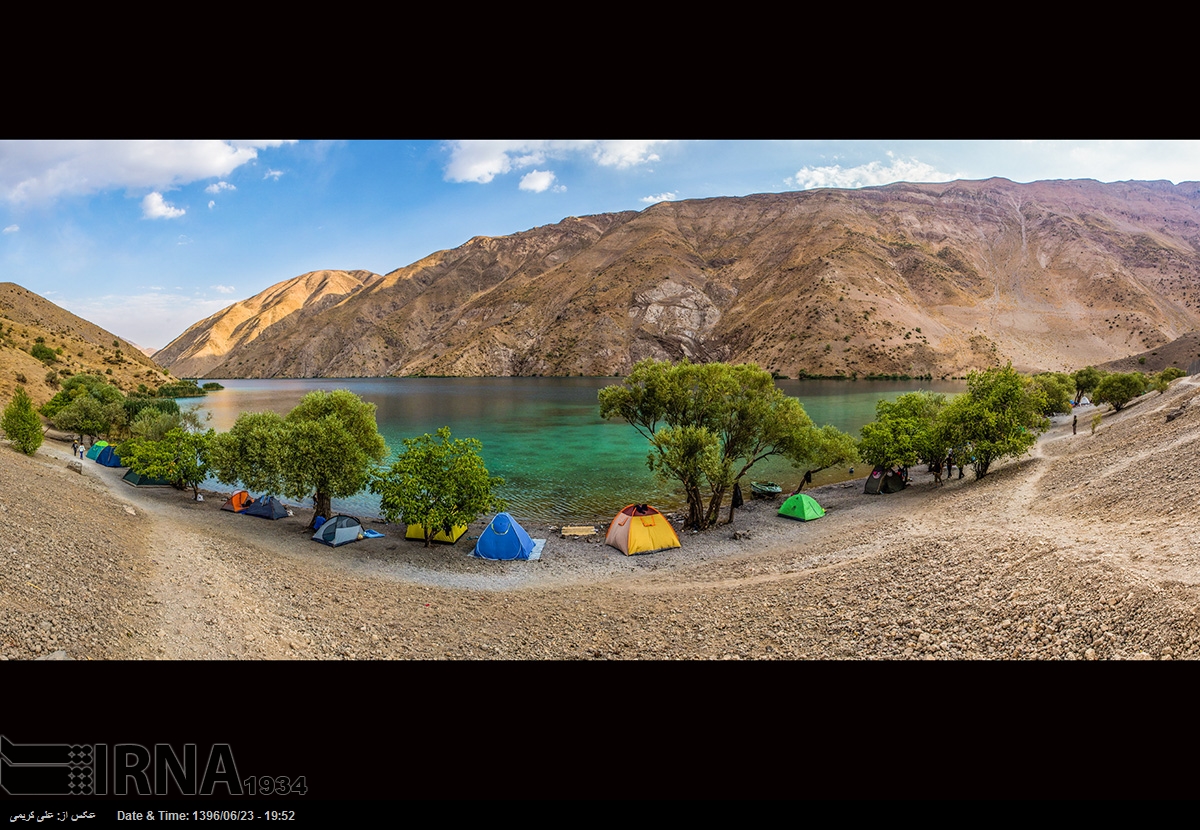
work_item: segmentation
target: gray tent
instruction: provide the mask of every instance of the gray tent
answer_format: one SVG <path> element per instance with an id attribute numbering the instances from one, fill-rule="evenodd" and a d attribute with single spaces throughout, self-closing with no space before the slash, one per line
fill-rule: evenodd
<path id="1" fill-rule="evenodd" d="M 335 547 L 348 543 L 357 541 L 363 537 L 363 528 L 358 519 L 343 515 L 337 515 L 322 524 L 312 537 L 313 540 Z"/>

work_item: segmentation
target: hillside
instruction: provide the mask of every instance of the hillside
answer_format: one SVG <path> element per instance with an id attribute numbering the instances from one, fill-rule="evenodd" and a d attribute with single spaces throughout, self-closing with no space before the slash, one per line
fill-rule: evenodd
<path id="1" fill-rule="evenodd" d="M 1153 350 L 1200 327 L 1200 183 L 1052 181 L 1023 184 L 993 179 L 846 190 L 822 190 L 659 203 L 643 211 L 579 217 L 505 237 L 478 238 L 385 275 L 323 271 L 284 282 L 195 325 L 155 356 L 178 373 L 220 377 L 313 377 L 405 375 L 607 375 L 623 373 L 643 357 L 754 361 L 784 376 L 885 373 L 951 376 L 1009 361 L 1023 371 L 1075 369 Z"/>
<path id="2" fill-rule="evenodd" d="M 152 388 L 175 378 L 133 344 L 63 309 L 14 283 L 0 283 L 0 400 L 8 400 L 17 385 L 23 384 L 36 404 L 43 403 L 55 394 L 56 384 L 47 378 L 60 380 L 73 374 L 91 372 L 105 375 L 106 379 L 126 392 L 134 391 L 140 383 Z M 39 359 L 31 354 L 35 346 L 41 346 L 53 353 L 53 358 Z"/>

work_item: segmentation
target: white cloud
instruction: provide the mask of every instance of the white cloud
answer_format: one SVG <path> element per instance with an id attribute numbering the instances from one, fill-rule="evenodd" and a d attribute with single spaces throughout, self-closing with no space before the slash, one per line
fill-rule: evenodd
<path id="1" fill-rule="evenodd" d="M 914 159 L 894 159 L 889 152 L 889 164 L 876 161 L 844 169 L 839 165 L 801 168 L 795 175 L 784 180 L 790 185 L 801 189 L 824 188 L 856 188 L 880 185 L 901 181 L 918 182 L 941 182 L 953 180 L 960 175 L 942 172 L 930 165 Z"/>
<path id="2" fill-rule="evenodd" d="M 263 176 L 264 180 L 266 179 L 277 180 L 284 174 L 282 170 L 268 169 L 267 173 Z"/>
<path id="3" fill-rule="evenodd" d="M 536 140 L 530 141 L 460 140 L 445 143 L 450 155 L 444 171 L 446 181 L 485 183 L 491 182 L 495 177 L 516 170 L 544 163 L 550 159 L 566 159 L 576 156 L 584 157 L 602 166 L 626 168 L 659 160 L 659 156 L 652 150 L 667 141 L 605 141 L 585 140 L 563 141 Z"/>
<path id="4" fill-rule="evenodd" d="M 212 194 L 217 194 L 224 190 L 237 190 L 236 186 L 222 180 L 210 185 L 205 188 L 205 192 Z"/>
<path id="5" fill-rule="evenodd" d="M 174 140 L 116 141 L 81 140 L 71 141 L 37 141 L 3 140 L 0 144 L 0 197 L 13 202 L 47 202 L 64 195 L 85 195 L 111 189 L 164 190 L 207 178 L 224 177 L 239 167 L 256 159 L 260 150 L 291 142 L 277 141 L 231 141 L 213 140 L 191 141 Z"/>
<path id="6" fill-rule="evenodd" d="M 222 294 L 229 294 L 235 292 L 237 287 L 233 286 L 219 285 L 214 285 L 209 287 Z"/>
<path id="7" fill-rule="evenodd" d="M 620 168 L 625 168 L 660 160 L 659 156 L 652 151 L 655 146 L 667 143 L 666 141 L 598 141 L 592 155 L 593 159 L 603 166 L 614 166 Z"/>
<path id="8" fill-rule="evenodd" d="M 546 171 L 534 170 L 522 177 L 518 189 L 535 192 L 543 192 L 553 187 L 554 192 L 562 192 L 567 189 L 560 185 L 554 187 L 555 175 L 552 171 Z"/>
<path id="9" fill-rule="evenodd" d="M 181 234 L 177 240 L 177 245 L 188 245 L 193 243 L 193 239 L 185 235 Z"/>
<path id="10" fill-rule="evenodd" d="M 214 200 L 210 200 L 207 204 L 208 207 L 211 211 L 215 206 L 215 202 Z"/>
<path id="11" fill-rule="evenodd" d="M 7 234 L 10 233 L 15 233 L 19 231 L 19 226 L 15 224 L 7 226 L 3 229 L 3 233 Z"/>
<path id="12" fill-rule="evenodd" d="M 148 219 L 177 218 L 184 215 L 186 211 L 175 207 L 164 200 L 162 194 L 157 192 L 151 192 L 145 196 L 142 201 L 143 217 Z"/>
<path id="13" fill-rule="evenodd" d="M 667 201 L 674 201 L 677 197 L 677 193 L 668 191 L 657 195 L 653 195 L 642 197 L 640 201 L 644 203 L 655 203 Z"/>

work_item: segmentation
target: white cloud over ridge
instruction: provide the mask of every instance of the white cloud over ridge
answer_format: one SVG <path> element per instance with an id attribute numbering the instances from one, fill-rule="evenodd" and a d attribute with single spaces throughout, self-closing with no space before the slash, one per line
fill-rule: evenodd
<path id="1" fill-rule="evenodd" d="M 646 196 L 641 198 L 640 201 L 644 203 L 655 203 L 667 201 L 672 201 L 676 200 L 678 195 L 676 192 L 667 191 L 660 194 Z"/>
<path id="2" fill-rule="evenodd" d="M 535 170 L 523 176 L 519 184 L 519 189 L 534 192 L 543 192 L 549 189 L 553 188 L 554 192 L 562 192 L 566 190 L 565 186 L 558 185 L 554 185 L 555 177 L 555 173 L 548 171 Z"/>
<path id="3" fill-rule="evenodd" d="M 150 219 L 168 219 L 181 217 L 187 212 L 183 209 L 177 208 L 165 201 L 161 193 L 151 192 L 144 197 L 142 201 L 143 217 Z"/>
<path id="4" fill-rule="evenodd" d="M 450 155 L 444 170 L 444 178 L 451 182 L 489 183 L 497 176 L 516 170 L 543 164 L 552 159 L 566 159 L 572 156 L 583 156 L 602 166 L 622 169 L 659 160 L 654 148 L 670 142 L 655 140 L 596 141 L 592 140 L 554 141 L 550 140 L 513 141 L 497 140 L 460 140 L 445 143 Z"/>
<path id="5" fill-rule="evenodd" d="M 163 190 L 207 178 L 222 177 L 257 158 L 259 150 L 291 142 L 279 141 L 251 141 L 245 142 L 214 140 L 190 141 L 175 140 L 115 141 L 86 140 L 64 141 L 37 141 L 3 140 L 0 144 L 0 197 L 15 203 L 33 202 L 44 203 L 66 195 L 86 195 L 110 189 Z"/>
<path id="6" fill-rule="evenodd" d="M 786 179 L 787 184 L 803 189 L 826 188 L 858 188 L 882 185 L 900 181 L 917 182 L 943 182 L 952 180 L 961 176 L 939 171 L 931 165 L 912 159 L 891 159 L 886 163 L 875 161 L 845 169 L 838 165 L 800 168 L 794 176 Z"/>

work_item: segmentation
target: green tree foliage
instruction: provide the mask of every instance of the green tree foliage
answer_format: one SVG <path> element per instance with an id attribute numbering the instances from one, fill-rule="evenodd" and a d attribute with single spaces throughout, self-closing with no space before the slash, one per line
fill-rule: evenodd
<path id="1" fill-rule="evenodd" d="M 273 413 L 246 413 L 240 416 L 231 430 L 216 437 L 210 452 L 211 467 L 217 479 L 229 485 L 239 481 L 247 490 L 287 496 L 298 500 L 313 496 L 315 515 L 330 517 L 332 499 L 352 496 L 367 486 L 373 464 L 382 461 L 388 449 L 377 427 L 374 406 L 346 390 L 310 392 L 284 419 Z"/>
<path id="2" fill-rule="evenodd" d="M 874 466 L 890 467 L 916 465 L 920 460 L 929 463 L 942 460 L 947 450 L 942 432 L 937 428 L 939 415 L 946 405 L 946 396 L 941 393 L 922 391 L 900 395 L 896 401 L 879 400 L 876 407 L 876 420 L 860 429 L 861 440 L 858 447 L 860 458 Z"/>
<path id="3" fill-rule="evenodd" d="M 178 489 L 190 488 L 195 499 L 198 495 L 199 484 L 207 477 L 209 468 L 208 451 L 215 434 L 211 429 L 205 432 L 194 432 L 181 428 L 170 429 L 161 439 L 134 438 L 122 443 L 117 451 L 123 463 L 140 475 L 167 480 Z"/>
<path id="4" fill-rule="evenodd" d="M 1102 378 L 1096 387 L 1091 397 L 1094 403 L 1110 403 L 1114 410 L 1118 411 L 1128 404 L 1131 400 L 1144 394 L 1146 390 L 1146 379 L 1139 373 L 1111 373 Z"/>
<path id="5" fill-rule="evenodd" d="M 1030 380 L 1034 387 L 1042 392 L 1045 398 L 1045 404 L 1042 410 L 1042 414 L 1047 416 L 1071 412 L 1071 402 L 1073 394 L 1077 388 L 1074 376 L 1065 373 L 1053 372 L 1045 372 L 1034 375 Z"/>
<path id="6" fill-rule="evenodd" d="M 1161 394 L 1169 388 L 1171 382 L 1180 377 L 1186 376 L 1186 372 L 1176 367 L 1168 367 L 1150 378 L 1149 387 Z"/>
<path id="7" fill-rule="evenodd" d="M 638 362 L 624 382 L 599 391 L 600 414 L 604 418 L 623 418 L 651 443 L 646 464 L 663 479 L 681 482 L 688 505 L 687 526 L 702 530 L 716 524 L 724 497 L 759 460 L 780 454 L 797 466 L 806 463 L 819 469 L 856 460 L 854 441 L 831 427 L 817 429 L 798 401 L 779 390 L 770 374 L 755 365 L 695 364 L 686 361 L 676 364 L 649 359 Z"/>
<path id="8" fill-rule="evenodd" d="M 41 343 L 35 343 L 31 348 L 30 352 L 33 357 L 47 364 L 58 361 L 54 350 Z"/>
<path id="9" fill-rule="evenodd" d="M 125 422 L 124 408 L 120 402 L 104 403 L 91 396 L 83 395 L 76 399 L 59 411 L 51 420 L 57 429 L 82 435 L 95 437 L 108 434 L 116 428 L 123 426 Z"/>
<path id="10" fill-rule="evenodd" d="M 4 410 L 0 425 L 6 436 L 17 449 L 27 455 L 33 455 L 43 442 L 42 426 L 31 400 L 23 386 L 18 386 L 15 390 L 12 398 Z"/>
<path id="11" fill-rule="evenodd" d="M 269 494 L 282 494 L 285 490 L 283 468 L 287 429 L 283 418 L 274 412 L 242 413 L 229 431 L 215 436 L 210 447 L 209 459 L 212 472 L 220 482 L 230 485 L 241 483 L 247 490 Z"/>
<path id="12" fill-rule="evenodd" d="M 169 414 L 179 414 L 181 410 L 177 402 L 172 399 L 151 397 L 144 394 L 138 394 L 126 398 L 123 402 L 127 421 L 130 425 L 146 410 L 153 410 L 160 413 Z M 143 383 L 139 388 L 145 388 Z"/>
<path id="13" fill-rule="evenodd" d="M 404 449 L 388 469 L 374 471 L 369 489 L 380 496 L 381 512 L 387 521 L 421 525 L 425 536 L 425 546 L 429 547 L 433 536 L 444 529 L 448 534 L 454 526 L 468 524 L 484 512 L 504 509 L 507 503 L 496 494 L 496 489 L 504 484 L 504 479 L 490 476 L 481 457 L 482 444 L 476 439 L 452 439 L 449 427 L 441 427 L 435 436 L 428 434 L 404 440 Z"/>
<path id="14" fill-rule="evenodd" d="M 331 499 L 352 496 L 367 486 L 373 464 L 381 462 L 387 453 L 387 446 L 378 430 L 374 404 L 368 403 L 347 390 L 334 390 L 329 392 L 315 391 L 307 394 L 285 419 L 288 428 L 283 463 L 285 484 L 284 495 L 300 499 L 313 492 L 315 515 L 331 516 Z"/>
<path id="15" fill-rule="evenodd" d="M 75 400 L 84 397 L 90 397 L 101 403 L 119 403 L 125 399 L 120 390 L 96 374 L 74 374 L 62 382 L 62 388 L 38 410 L 43 415 L 52 419 Z"/>
<path id="16" fill-rule="evenodd" d="M 1075 399 L 1076 405 L 1081 401 L 1083 396 L 1091 393 L 1096 387 L 1105 373 L 1093 366 L 1088 366 L 1073 373 L 1072 377 L 1075 383 L 1076 394 Z"/>
<path id="17" fill-rule="evenodd" d="M 949 446 L 962 447 L 973 457 L 972 466 L 976 479 L 983 478 L 996 461 L 1026 453 L 1036 442 L 1037 435 L 1048 428 L 1050 422 L 1042 413 L 1046 406 L 1044 394 L 1037 386 L 1016 372 L 1009 363 L 1006 367 L 969 373 L 967 392 L 954 398 L 941 413 L 938 423 Z"/>

